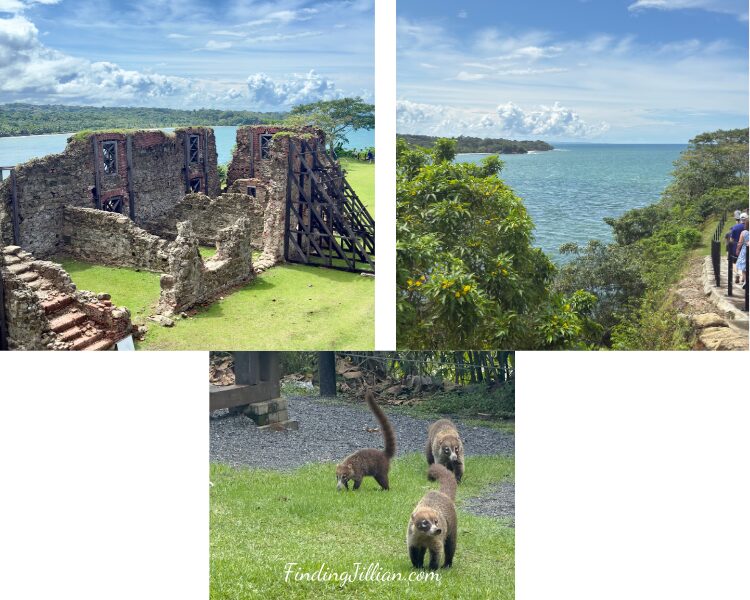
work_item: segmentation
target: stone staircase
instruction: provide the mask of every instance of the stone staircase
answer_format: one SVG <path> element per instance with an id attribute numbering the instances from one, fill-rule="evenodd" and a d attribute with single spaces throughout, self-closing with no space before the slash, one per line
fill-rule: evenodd
<path id="1" fill-rule="evenodd" d="M 15 293 L 16 300 L 15 308 L 9 311 L 8 324 L 11 337 L 15 326 L 26 341 L 17 344 L 24 349 L 80 350 L 94 351 L 112 349 L 116 342 L 129 335 L 131 326 L 128 309 L 114 307 L 107 294 L 94 295 L 90 292 L 77 291 L 68 274 L 57 264 L 46 261 L 38 261 L 29 253 L 16 246 L 7 246 L 2 251 L 3 277 L 11 294 Z M 14 323 L 15 320 L 26 321 L 26 323 Z M 34 340 L 34 331 L 38 336 L 39 340 Z"/>

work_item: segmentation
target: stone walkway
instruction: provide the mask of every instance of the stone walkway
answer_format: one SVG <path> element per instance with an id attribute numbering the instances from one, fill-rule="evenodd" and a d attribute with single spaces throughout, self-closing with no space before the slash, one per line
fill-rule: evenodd
<path id="1" fill-rule="evenodd" d="M 744 312 L 744 291 L 740 285 L 734 285 L 733 297 L 727 297 L 727 264 L 726 257 L 722 257 L 721 282 L 723 286 L 716 288 L 710 256 L 693 258 L 683 278 L 678 284 L 675 292 L 677 308 L 689 318 L 696 333 L 696 349 L 715 350 L 748 350 L 748 313 Z"/>

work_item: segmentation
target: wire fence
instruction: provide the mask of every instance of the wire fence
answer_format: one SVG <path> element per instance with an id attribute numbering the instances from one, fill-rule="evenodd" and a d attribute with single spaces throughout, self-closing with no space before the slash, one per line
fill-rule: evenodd
<path id="1" fill-rule="evenodd" d="M 351 360 L 355 366 L 393 377 L 416 375 L 438 376 L 458 384 L 491 383 L 504 383 L 514 378 L 514 351 L 460 351 L 452 352 L 430 351 L 395 351 L 393 352 L 339 352 L 340 356 Z"/>

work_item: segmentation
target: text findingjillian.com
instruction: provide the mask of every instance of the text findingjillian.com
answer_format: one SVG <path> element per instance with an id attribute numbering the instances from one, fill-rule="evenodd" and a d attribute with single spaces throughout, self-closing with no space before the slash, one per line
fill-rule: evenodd
<path id="1" fill-rule="evenodd" d="M 327 567 L 323 562 L 316 571 L 306 571 L 296 567 L 296 562 L 285 563 L 285 582 L 338 582 L 341 588 L 355 581 L 386 583 L 395 581 L 418 582 L 428 582 L 433 581 L 440 584 L 440 574 L 436 572 L 418 571 L 411 572 L 406 575 L 385 570 L 380 567 L 379 563 L 371 563 L 367 564 L 353 563 L 353 571 L 335 571 Z"/>

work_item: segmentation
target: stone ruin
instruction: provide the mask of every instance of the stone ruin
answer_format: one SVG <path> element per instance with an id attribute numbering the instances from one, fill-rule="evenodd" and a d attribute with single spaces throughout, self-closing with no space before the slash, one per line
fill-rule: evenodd
<path id="1" fill-rule="evenodd" d="M 257 274 L 284 259 L 290 140 L 300 135 L 324 145 L 322 131 L 281 132 L 279 127 L 247 126 L 238 128 L 237 141 L 228 170 L 227 189 L 220 189 L 214 131 L 207 127 L 180 128 L 171 133 L 155 130 L 80 133 L 70 137 L 64 152 L 18 164 L 0 186 L 0 246 L 7 342 L 10 349 L 108 349 L 129 334 L 132 326 L 128 309 L 113 307 L 108 295 L 77 291 L 66 271 L 46 258 L 65 256 L 99 264 L 132 268 L 160 273 L 161 292 L 157 314 L 170 315 L 210 302 L 229 290 L 252 280 Z M 200 256 L 199 245 L 216 246 L 216 254 L 207 260 Z"/>

